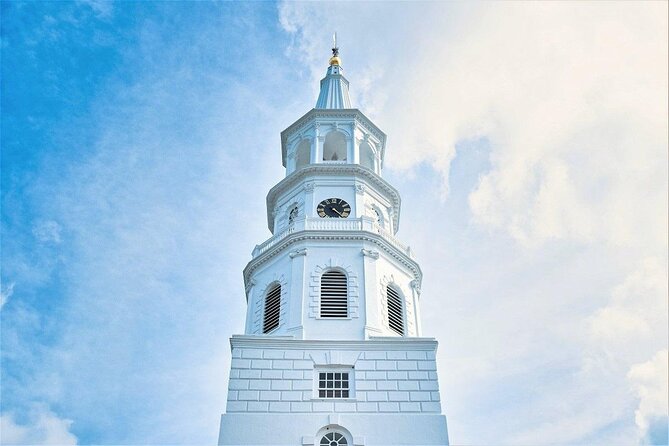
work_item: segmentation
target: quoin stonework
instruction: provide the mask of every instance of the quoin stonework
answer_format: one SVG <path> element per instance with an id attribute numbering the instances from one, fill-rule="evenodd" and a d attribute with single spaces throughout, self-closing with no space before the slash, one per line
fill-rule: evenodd
<path id="1" fill-rule="evenodd" d="M 399 228 L 401 199 L 398 191 L 381 177 L 387 136 L 359 110 L 351 107 L 348 81 L 344 76 L 336 43 L 315 107 L 281 133 L 282 160 L 287 174 L 267 195 L 267 221 L 272 237 L 256 246 L 244 271 L 247 311 L 245 334 L 231 337 L 232 358 L 226 413 L 221 416 L 219 445 L 308 445 L 313 446 L 448 445 L 446 421 L 442 409 L 436 369 L 437 340 L 421 336 L 420 307 L 422 272 L 409 247 L 395 238 Z"/>

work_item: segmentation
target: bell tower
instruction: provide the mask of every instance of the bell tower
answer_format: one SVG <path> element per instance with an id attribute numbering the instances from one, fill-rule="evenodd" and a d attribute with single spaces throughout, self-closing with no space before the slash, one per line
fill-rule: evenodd
<path id="1" fill-rule="evenodd" d="M 401 199 L 397 190 L 381 177 L 387 136 L 359 110 L 350 107 L 349 82 L 344 76 L 336 40 L 325 78 L 321 80 L 316 106 L 281 133 L 282 162 L 287 174 L 267 195 L 267 223 L 272 236 L 254 248 L 251 260 L 244 270 L 247 310 L 245 334 L 231 337 L 232 360 L 226 413 L 221 417 L 219 445 L 290 445 L 331 446 L 352 445 L 448 445 L 446 418 L 442 415 L 435 360 L 437 341 L 422 336 L 420 322 L 421 270 L 410 249 L 395 238 L 399 228 Z"/>

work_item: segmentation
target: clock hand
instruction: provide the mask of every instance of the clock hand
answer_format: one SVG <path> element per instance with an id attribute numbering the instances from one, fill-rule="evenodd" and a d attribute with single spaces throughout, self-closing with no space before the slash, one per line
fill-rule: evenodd
<path id="1" fill-rule="evenodd" d="M 341 217 L 342 215 L 336 208 L 332 207 L 330 208 L 335 212 Z"/>

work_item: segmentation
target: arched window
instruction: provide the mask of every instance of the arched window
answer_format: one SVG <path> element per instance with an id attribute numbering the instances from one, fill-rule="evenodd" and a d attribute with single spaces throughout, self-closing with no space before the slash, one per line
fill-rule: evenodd
<path id="1" fill-rule="evenodd" d="M 340 446 L 349 445 L 344 435 L 340 433 L 336 432 L 331 432 L 324 435 L 321 439 L 319 445 L 322 446 Z"/>
<path id="2" fill-rule="evenodd" d="M 326 135 L 323 147 L 323 161 L 345 161 L 347 158 L 347 144 L 345 135 L 343 133 L 336 131 L 332 131 Z"/>
<path id="3" fill-rule="evenodd" d="M 301 169 L 301 168 L 305 167 L 310 164 L 311 150 L 311 143 L 307 140 L 303 140 L 299 145 L 296 151 L 296 166 L 295 170 Z"/>
<path id="4" fill-rule="evenodd" d="M 276 284 L 270 287 L 265 297 L 264 315 L 263 322 L 263 335 L 270 332 L 279 326 L 280 318 L 281 294 L 281 284 Z"/>
<path id="5" fill-rule="evenodd" d="M 362 142 L 359 147 L 360 153 L 360 164 L 363 166 L 368 168 L 373 171 L 375 170 L 375 156 L 370 145 L 366 142 Z"/>
<path id="6" fill-rule="evenodd" d="M 321 286 L 320 317 L 325 318 L 346 318 L 348 315 L 348 301 L 347 278 L 344 273 L 336 270 L 330 270 L 322 274 L 321 279 Z"/>
<path id="7" fill-rule="evenodd" d="M 387 298 L 388 318 L 389 328 L 400 335 L 404 336 L 404 323 L 402 299 L 400 293 L 392 286 L 387 286 Z"/>

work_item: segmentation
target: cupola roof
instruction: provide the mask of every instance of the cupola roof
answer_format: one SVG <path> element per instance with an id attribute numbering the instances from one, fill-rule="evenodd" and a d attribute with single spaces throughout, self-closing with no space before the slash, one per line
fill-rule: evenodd
<path id="1" fill-rule="evenodd" d="M 320 85 L 320 93 L 315 108 L 318 109 L 351 109 L 351 104 L 349 94 L 349 82 L 343 75 L 343 70 L 341 66 L 341 60 L 339 56 L 339 49 L 336 43 L 336 33 L 332 50 L 333 54 L 329 61 L 329 66 L 327 70 L 326 77 L 321 80 Z"/>

